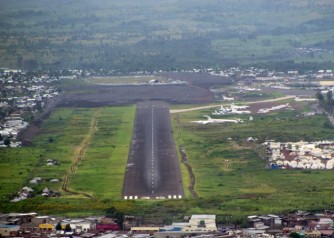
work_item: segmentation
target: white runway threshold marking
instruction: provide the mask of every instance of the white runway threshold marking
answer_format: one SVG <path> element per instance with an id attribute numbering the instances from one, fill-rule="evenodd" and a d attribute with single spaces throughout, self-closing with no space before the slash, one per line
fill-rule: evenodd
<path id="1" fill-rule="evenodd" d="M 142 199 L 146 200 L 153 199 L 182 199 L 182 195 L 168 195 L 168 197 L 167 198 L 163 196 L 158 196 L 154 197 L 144 196 L 139 198 L 137 195 L 132 195 L 134 196 L 124 196 L 124 200 L 133 200 Z"/>

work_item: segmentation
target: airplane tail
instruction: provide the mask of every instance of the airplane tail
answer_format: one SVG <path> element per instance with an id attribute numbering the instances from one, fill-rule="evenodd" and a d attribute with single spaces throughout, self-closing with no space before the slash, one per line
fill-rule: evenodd
<path id="1" fill-rule="evenodd" d="M 212 118 L 208 115 L 204 115 L 204 118 L 205 116 L 208 120 L 212 120 Z"/>

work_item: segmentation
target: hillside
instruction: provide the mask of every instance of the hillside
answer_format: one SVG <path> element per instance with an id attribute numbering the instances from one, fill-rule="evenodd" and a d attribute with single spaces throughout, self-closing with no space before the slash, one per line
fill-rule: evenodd
<path id="1" fill-rule="evenodd" d="M 272 61 L 286 61 L 299 63 L 303 62 L 324 63 L 332 67 L 334 32 L 332 28 L 334 22 L 334 2 L 329 0 L 300 0 L 291 2 L 287 0 L 274 1 L 262 0 L 223 0 L 177 0 L 155 1 L 151 0 L 135 1 L 99 0 L 95 1 L 81 0 L 33 0 L 29 1 L 13 0 L 0 0 L 0 67 L 16 67 L 28 69 L 57 69 L 61 68 L 114 69 L 126 72 L 138 70 L 175 69 L 205 66 L 214 67 Z"/>

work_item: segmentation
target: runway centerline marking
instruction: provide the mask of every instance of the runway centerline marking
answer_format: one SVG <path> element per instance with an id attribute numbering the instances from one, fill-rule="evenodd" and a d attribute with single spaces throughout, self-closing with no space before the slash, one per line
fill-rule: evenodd
<path id="1" fill-rule="evenodd" d="M 155 186 L 154 179 L 154 109 L 152 106 L 152 130 L 151 128 L 152 132 L 152 144 L 151 142 L 152 147 L 150 148 L 152 148 L 151 161 L 152 162 L 151 171 L 152 187 L 152 194 L 154 194 L 154 184 Z"/>

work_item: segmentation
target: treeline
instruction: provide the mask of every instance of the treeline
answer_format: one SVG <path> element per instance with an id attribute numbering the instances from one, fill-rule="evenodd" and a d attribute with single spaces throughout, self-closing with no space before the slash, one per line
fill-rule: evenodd
<path id="1" fill-rule="evenodd" d="M 327 112 L 332 114 L 334 111 L 334 104 L 333 93 L 330 89 L 325 96 L 319 91 L 316 95 L 318 100 L 319 100 L 319 105 L 327 111 Z"/>
<path id="2" fill-rule="evenodd" d="M 329 2 L 324 5 L 319 5 L 316 0 L 305 0 L 305 4 L 296 4 L 286 0 L 277 1 L 255 0 L 250 5 L 248 0 L 227 0 L 222 4 L 215 0 L 206 1 L 196 0 L 173 1 L 175 0 L 157 1 L 152 0 L 134 1 L 98 0 L 93 2 L 86 0 L 65 0 L 53 1 L 33 0 L 23 2 L 19 0 L 0 0 L 0 16 L 1 20 L 0 25 L 0 67 L 24 68 L 28 70 L 45 69 L 55 70 L 65 68 L 98 69 L 102 68 L 119 70 L 125 72 L 147 70 L 166 70 L 189 69 L 201 67 L 221 67 L 236 66 L 250 62 L 259 62 L 263 67 L 282 71 L 291 70 L 306 71 L 321 68 L 317 63 L 298 63 L 283 60 L 296 59 L 292 49 L 299 47 L 317 47 L 325 49 L 333 49 L 332 34 L 334 3 Z M 298 34 L 308 34 L 313 38 L 315 31 L 320 38 L 305 43 L 299 40 Z M 323 58 L 319 58 L 305 56 L 305 60 L 322 62 L 329 58 Z M 263 47 L 260 55 L 254 54 L 252 48 Z M 286 34 L 288 40 L 282 39 L 280 43 L 275 40 L 277 35 L 279 39 Z M 329 62 L 323 66 L 331 68 L 334 62 Z M 231 42 L 242 41 L 240 47 Z M 216 42 L 226 42 L 218 48 Z M 297 37 L 290 37 L 293 33 Z M 261 41 L 264 36 L 268 38 Z M 250 50 L 246 49 L 245 43 Z M 328 51 L 324 57 L 328 56 Z"/>

